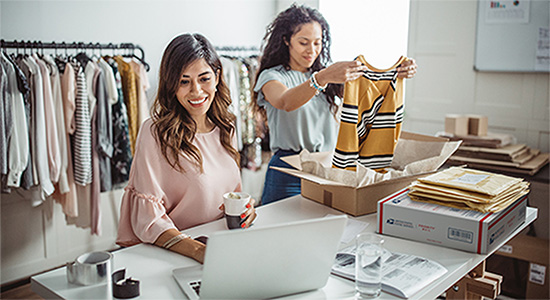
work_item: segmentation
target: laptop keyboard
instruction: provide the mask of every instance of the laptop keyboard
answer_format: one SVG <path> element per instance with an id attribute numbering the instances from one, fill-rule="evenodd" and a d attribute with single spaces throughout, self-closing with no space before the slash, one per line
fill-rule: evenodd
<path id="1" fill-rule="evenodd" d="M 200 291 L 201 281 L 192 281 L 194 282 L 189 282 L 189 284 L 194 291 L 195 291 L 197 295 L 200 295 Z"/>

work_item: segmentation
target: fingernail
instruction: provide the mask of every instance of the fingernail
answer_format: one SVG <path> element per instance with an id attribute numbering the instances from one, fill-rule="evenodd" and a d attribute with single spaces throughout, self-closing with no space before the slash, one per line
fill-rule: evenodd
<path id="1" fill-rule="evenodd" d="M 242 225 L 241 223 L 241 228 L 246 228 L 246 224 L 244 222 Z"/>
<path id="2" fill-rule="evenodd" d="M 247 203 L 246 208 L 250 208 L 251 206 L 252 205 L 248 204 Z"/>
<path id="3" fill-rule="evenodd" d="M 240 215 L 241 219 L 245 218 L 246 216 L 244 213 Z"/>

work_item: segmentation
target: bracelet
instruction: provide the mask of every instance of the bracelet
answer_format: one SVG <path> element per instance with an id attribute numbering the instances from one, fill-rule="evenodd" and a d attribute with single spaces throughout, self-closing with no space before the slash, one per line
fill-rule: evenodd
<path id="1" fill-rule="evenodd" d="M 313 72 L 310 78 L 310 86 L 316 89 L 316 95 L 320 92 L 324 92 L 327 86 L 327 84 L 323 85 L 325 86 L 320 86 L 315 77 L 315 76 L 318 72 L 319 71 L 314 71 L 316 72 Z"/>
<path id="2" fill-rule="evenodd" d="M 175 236 L 171 238 L 162 245 L 163 248 L 169 249 L 177 243 L 185 239 L 191 237 L 188 235 L 183 233 L 179 233 L 181 234 Z"/>

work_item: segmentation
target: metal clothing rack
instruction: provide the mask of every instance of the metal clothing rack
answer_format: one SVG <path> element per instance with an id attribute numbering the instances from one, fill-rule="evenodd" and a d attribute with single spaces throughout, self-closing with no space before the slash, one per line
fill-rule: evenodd
<path id="1" fill-rule="evenodd" d="M 110 49 L 114 51 L 119 50 L 124 50 L 129 52 L 122 56 L 131 56 L 135 57 L 141 61 L 148 72 L 151 67 L 146 63 L 144 50 L 138 45 L 131 43 L 118 43 L 120 44 L 110 43 L 106 44 L 102 43 L 94 43 L 74 42 L 70 43 L 62 42 L 55 42 L 55 41 L 46 43 L 41 41 L 16 41 L 18 40 L 10 41 L 6 41 L 2 39 L 0 42 L 0 48 L 31 49 L 29 50 L 44 49 L 66 49 L 64 50 L 71 49 L 81 50 L 88 49 L 97 50 Z M 139 56 L 135 55 L 135 50 L 139 51 L 141 55 Z"/>

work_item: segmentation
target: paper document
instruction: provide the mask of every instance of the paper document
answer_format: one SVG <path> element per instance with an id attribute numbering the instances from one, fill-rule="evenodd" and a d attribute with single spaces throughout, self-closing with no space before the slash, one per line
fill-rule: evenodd
<path id="1" fill-rule="evenodd" d="M 384 248 L 382 268 L 382 290 L 388 293 L 404 298 L 408 298 L 426 286 L 446 273 L 447 269 L 438 263 L 419 256 L 390 252 Z M 355 245 L 339 251 L 332 269 L 333 274 L 355 281 Z"/>

